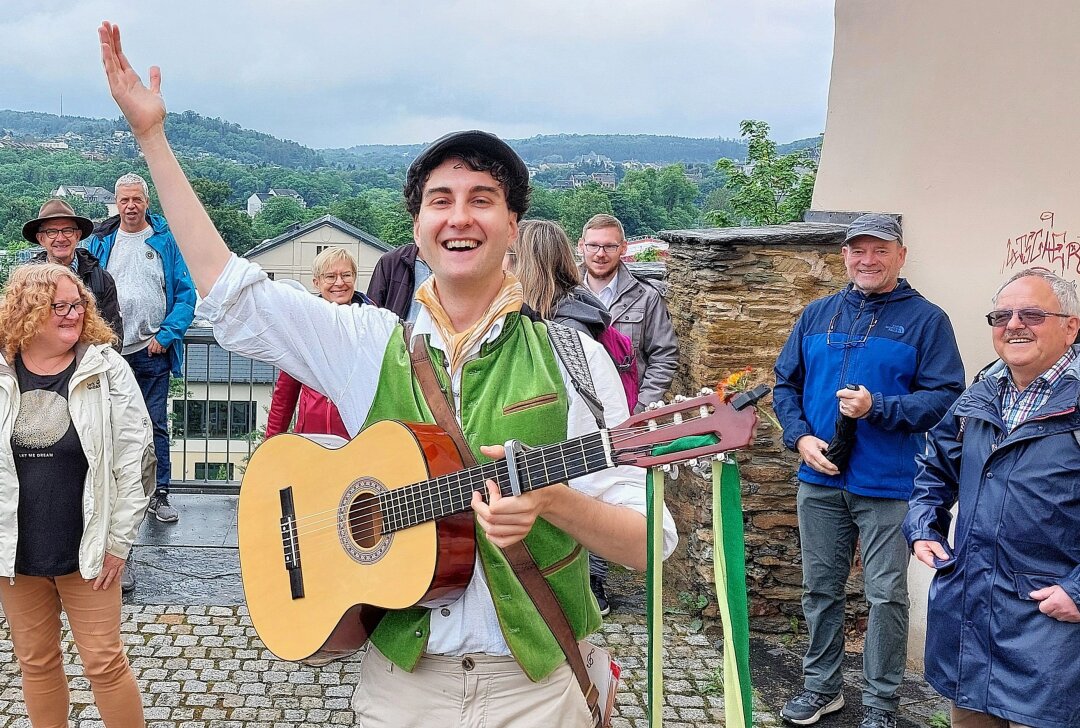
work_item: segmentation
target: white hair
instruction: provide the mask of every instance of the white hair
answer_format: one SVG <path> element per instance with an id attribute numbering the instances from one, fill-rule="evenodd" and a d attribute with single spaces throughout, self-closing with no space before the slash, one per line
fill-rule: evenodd
<path id="1" fill-rule="evenodd" d="M 992 305 L 996 306 L 999 297 L 1004 288 L 1019 279 L 1027 277 L 1035 277 L 1045 281 L 1051 288 L 1060 305 L 1061 312 L 1071 316 L 1080 316 L 1080 302 L 1076 289 L 1076 284 L 1063 278 L 1044 268 L 1035 267 L 1019 271 L 1002 284 L 994 295 L 992 301 Z"/>
<path id="2" fill-rule="evenodd" d="M 145 199 L 149 202 L 149 192 L 147 182 L 138 174 L 132 172 L 123 175 L 116 180 L 114 187 L 114 194 L 119 194 L 119 187 L 140 185 Z"/>

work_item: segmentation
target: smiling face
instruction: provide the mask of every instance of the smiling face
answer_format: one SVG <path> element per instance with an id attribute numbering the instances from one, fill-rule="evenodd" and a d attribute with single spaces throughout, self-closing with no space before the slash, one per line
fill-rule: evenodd
<path id="1" fill-rule="evenodd" d="M 421 258 L 430 267 L 442 293 L 454 289 L 467 290 L 464 286 L 473 287 L 477 295 L 483 295 L 501 285 L 503 260 L 511 242 L 517 238 L 517 214 L 510 211 L 502 186 L 488 173 L 471 170 L 459 158 L 450 157 L 433 169 L 424 184 L 419 212 L 414 220 L 414 237 L 419 247 Z"/>
<path id="2" fill-rule="evenodd" d="M 993 328 L 993 341 L 996 353 L 1006 363 L 1017 387 L 1023 388 L 1053 365 L 1065 352 L 1073 342 L 1080 327 L 1080 318 L 1073 316 L 1067 318 L 1047 317 L 1041 324 L 1027 325 L 1021 322 L 1015 311 L 1026 308 L 1038 309 L 1051 313 L 1061 313 L 1061 305 L 1049 283 L 1037 277 L 1029 276 L 1015 280 L 1000 291 L 995 302 L 995 310 L 1013 309 L 1014 313 L 1010 321 L 1004 326 Z"/>
<path id="3" fill-rule="evenodd" d="M 70 218 L 51 218 L 41 223 L 36 236 L 38 243 L 47 251 L 48 260 L 67 266 L 71 264 L 77 245 L 83 235 L 75 220 Z M 65 234 L 66 230 L 71 234 Z M 50 234 L 54 236 L 50 239 Z"/>
<path id="4" fill-rule="evenodd" d="M 603 227 L 588 229 L 579 241 L 579 250 L 582 256 L 587 271 L 592 278 L 601 281 L 605 281 L 609 279 L 617 272 L 622 256 L 626 252 L 627 244 L 618 227 Z"/>
<path id="5" fill-rule="evenodd" d="M 135 233 L 144 229 L 147 225 L 145 217 L 148 207 L 148 201 L 140 184 L 119 186 L 116 190 L 116 203 L 120 216 L 121 229 L 129 233 Z"/>
<path id="6" fill-rule="evenodd" d="M 341 260 L 326 267 L 319 276 L 314 277 L 313 282 L 322 298 L 337 304 L 346 305 L 351 303 L 355 290 L 355 271 L 348 260 Z"/>
<path id="7" fill-rule="evenodd" d="M 35 338 L 47 349 L 54 352 L 67 351 L 73 348 L 79 340 L 83 330 L 85 307 L 81 311 L 73 308 L 64 316 L 57 315 L 54 310 L 49 310 L 45 323 L 38 332 Z M 75 283 L 66 277 L 60 277 L 57 282 L 52 304 L 85 304 Z"/>
<path id="8" fill-rule="evenodd" d="M 879 294 L 891 292 L 898 282 L 898 277 L 906 259 L 907 248 L 896 241 L 885 241 L 869 235 L 862 235 L 854 238 L 843 247 L 842 252 L 847 274 L 855 288 L 866 294 Z"/>

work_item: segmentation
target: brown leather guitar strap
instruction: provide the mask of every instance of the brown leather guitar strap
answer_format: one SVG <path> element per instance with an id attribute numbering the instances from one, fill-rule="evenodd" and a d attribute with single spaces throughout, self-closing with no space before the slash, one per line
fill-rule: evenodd
<path id="1" fill-rule="evenodd" d="M 577 640 L 562 608 L 524 543 L 520 541 L 511 546 L 501 549 L 505 557 L 563 651 L 581 689 L 596 726 L 600 726 L 602 719 L 598 702 L 598 691 L 588 674 Z M 466 467 L 472 467 L 477 463 L 436 375 L 424 340 L 411 345 L 412 324 L 406 323 L 403 328 L 406 346 L 409 351 L 413 369 L 435 421 L 453 440 Z"/>

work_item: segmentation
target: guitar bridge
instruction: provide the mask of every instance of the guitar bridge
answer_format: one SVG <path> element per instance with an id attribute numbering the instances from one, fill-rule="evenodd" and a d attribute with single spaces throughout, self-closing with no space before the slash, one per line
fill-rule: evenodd
<path id="1" fill-rule="evenodd" d="M 284 560 L 289 577 L 291 595 L 293 599 L 304 598 L 303 576 L 301 563 L 295 510 L 291 486 L 279 490 L 282 516 L 280 520 Z"/>

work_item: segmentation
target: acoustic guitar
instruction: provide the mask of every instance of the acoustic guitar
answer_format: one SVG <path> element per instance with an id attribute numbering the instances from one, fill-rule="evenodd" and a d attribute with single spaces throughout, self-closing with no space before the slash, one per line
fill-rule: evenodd
<path id="1" fill-rule="evenodd" d="M 243 585 L 252 623 L 267 648 L 280 659 L 320 664 L 351 653 L 361 647 L 385 610 L 422 605 L 435 608 L 456 601 L 470 581 L 474 562 L 474 519 L 470 507 L 473 490 L 487 496 L 485 480 L 494 479 L 504 496 L 519 494 L 619 465 L 651 467 L 746 447 L 753 438 L 758 416 L 752 403 L 769 391 L 765 388 L 755 397 L 728 403 L 712 392 L 639 413 L 620 425 L 555 444 L 530 449 L 515 441 L 507 442 L 507 459 L 465 468 L 450 437 L 434 425 L 383 421 L 368 427 L 344 446 L 334 450 L 297 435 L 280 434 L 263 443 L 254 453 L 244 476 L 238 504 L 238 536 Z"/>

